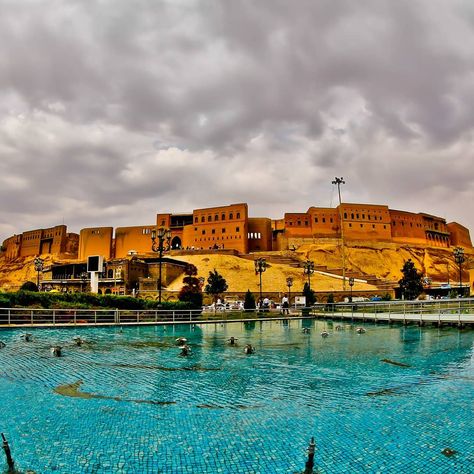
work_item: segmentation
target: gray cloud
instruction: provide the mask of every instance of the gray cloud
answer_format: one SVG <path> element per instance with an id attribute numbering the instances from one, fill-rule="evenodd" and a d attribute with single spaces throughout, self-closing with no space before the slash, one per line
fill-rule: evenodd
<path id="1" fill-rule="evenodd" d="M 345 201 L 383 203 L 395 208 L 434 213 L 474 228 L 474 220 L 466 203 L 474 198 L 473 152 L 474 122 L 474 57 L 474 6 L 467 0 L 430 0 L 412 1 L 368 0 L 357 2 L 348 0 L 247 2 L 118 0 L 96 2 L 37 0 L 18 2 L 0 1 L 0 239 L 27 229 L 66 223 L 73 232 L 90 225 L 135 225 L 154 222 L 156 211 L 189 211 L 197 207 L 247 201 L 252 215 L 279 217 L 286 211 L 304 211 L 310 206 L 336 204 L 330 183 L 335 175 L 346 177 Z"/>

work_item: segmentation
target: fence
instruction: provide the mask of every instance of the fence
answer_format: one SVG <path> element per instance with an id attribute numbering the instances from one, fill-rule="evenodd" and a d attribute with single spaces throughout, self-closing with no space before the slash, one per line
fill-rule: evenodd
<path id="1" fill-rule="evenodd" d="M 474 298 L 466 299 L 435 300 L 419 301 L 388 301 L 345 303 L 336 303 L 316 304 L 311 309 L 309 313 L 315 317 L 358 320 L 381 321 L 417 322 L 440 323 L 474 324 Z"/>
<path id="2" fill-rule="evenodd" d="M 100 309 L 96 310 L 80 309 L 41 309 L 19 308 L 0 308 L 0 326 L 70 326 L 93 325 L 149 324 L 166 323 L 203 322 L 259 319 L 263 317 L 271 317 L 284 318 L 278 311 L 262 312 L 239 310 L 229 310 L 221 309 L 207 313 L 200 310 L 138 310 Z M 294 312 L 290 317 L 301 317 L 301 312 Z"/>

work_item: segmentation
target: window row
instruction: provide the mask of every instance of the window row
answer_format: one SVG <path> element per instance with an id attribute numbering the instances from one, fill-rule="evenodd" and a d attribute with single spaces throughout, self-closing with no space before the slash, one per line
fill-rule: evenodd
<path id="1" fill-rule="evenodd" d="M 352 223 L 348 223 L 348 227 L 353 228 Z M 364 228 L 365 226 L 366 225 L 361 223 L 360 226 L 360 228 Z M 372 229 L 375 229 L 376 228 L 376 224 L 372 224 Z M 388 227 L 385 225 L 383 225 L 383 229 L 385 229 Z"/>
<path id="2" fill-rule="evenodd" d="M 261 233 L 259 232 L 251 232 L 249 233 L 248 234 L 248 238 L 251 239 L 261 239 Z"/>
<path id="3" fill-rule="evenodd" d="M 194 240 L 197 242 L 199 240 L 200 242 L 205 241 L 224 240 L 241 239 L 241 235 L 239 235 L 234 237 L 232 236 L 226 236 L 218 237 L 220 236 L 212 237 L 205 237 Z"/>
<path id="4" fill-rule="evenodd" d="M 326 217 L 322 217 L 321 220 L 322 223 L 326 223 Z M 315 223 L 319 223 L 319 218 L 317 217 L 315 217 L 314 220 Z M 329 220 L 330 223 L 333 223 L 334 221 L 332 217 L 330 217 Z"/>
<path id="5" fill-rule="evenodd" d="M 208 215 L 207 218 L 207 222 L 211 222 L 214 221 L 214 222 L 219 221 L 219 214 L 214 214 L 214 220 L 212 215 Z M 228 220 L 232 220 L 234 219 L 234 215 L 231 211 L 231 213 L 229 213 Z M 226 220 L 226 214 L 222 212 L 221 216 L 221 220 L 224 221 Z M 202 223 L 206 222 L 206 216 L 201 216 L 201 223 Z M 241 217 L 240 212 L 236 212 L 236 219 L 240 219 Z M 197 216 L 194 218 L 194 222 L 197 223 L 199 222 L 199 217 Z"/>
<path id="6" fill-rule="evenodd" d="M 358 219 L 362 218 L 364 221 L 366 218 L 366 214 L 352 213 L 350 215 L 351 220 L 352 219 Z M 382 220 L 382 216 L 375 216 L 368 214 L 367 215 L 367 220 Z M 348 213 L 346 212 L 344 212 L 344 219 L 347 219 L 348 217 Z"/>
<path id="7" fill-rule="evenodd" d="M 202 229 L 201 232 L 202 235 L 206 235 L 206 229 Z M 226 233 L 226 228 L 221 228 L 221 233 Z M 215 234 L 216 233 L 216 229 L 211 229 L 211 234 Z M 240 227 L 236 227 L 236 228 L 235 232 L 240 232 Z M 196 231 L 199 229 L 197 228 L 193 229 Z"/>

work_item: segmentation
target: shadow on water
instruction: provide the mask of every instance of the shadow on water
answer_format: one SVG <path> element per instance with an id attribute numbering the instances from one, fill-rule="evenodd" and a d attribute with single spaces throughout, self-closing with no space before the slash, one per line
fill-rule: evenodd
<path id="1" fill-rule="evenodd" d="M 54 388 L 54 392 L 60 395 L 69 397 L 87 399 L 100 399 L 120 401 L 128 402 L 149 404 L 156 405 L 167 405 L 176 404 L 176 401 L 155 401 L 151 400 L 129 399 L 118 397 L 108 396 L 86 392 L 81 391 L 80 387 L 83 383 L 83 381 L 79 380 L 75 382 L 70 384 L 60 385 Z"/>

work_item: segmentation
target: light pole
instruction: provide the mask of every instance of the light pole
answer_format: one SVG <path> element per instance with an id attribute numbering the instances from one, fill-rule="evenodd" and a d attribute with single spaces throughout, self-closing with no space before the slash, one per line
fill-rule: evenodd
<path id="1" fill-rule="evenodd" d="M 336 177 L 332 182 L 333 185 L 337 185 L 339 201 L 339 211 L 341 227 L 341 247 L 342 269 L 343 291 L 347 290 L 346 289 L 345 268 L 345 252 L 344 231 L 344 227 L 343 214 L 341 206 L 342 202 L 341 197 L 341 193 L 340 188 L 341 184 L 345 184 L 343 177 Z"/>
<path id="2" fill-rule="evenodd" d="M 304 274 L 308 276 L 308 284 L 310 291 L 311 289 L 311 276 L 314 272 L 314 262 L 308 259 L 304 264 Z"/>
<path id="3" fill-rule="evenodd" d="M 355 281 L 353 277 L 351 277 L 349 278 L 350 294 L 350 301 L 352 304 L 353 297 L 353 293 L 352 295 L 353 288 Z"/>
<path id="4" fill-rule="evenodd" d="M 151 234 L 152 246 L 151 248 L 153 252 L 159 253 L 159 267 L 158 290 L 158 301 L 160 305 L 161 303 L 162 279 L 162 256 L 164 251 L 169 249 L 171 237 L 171 230 L 161 227 L 156 230 L 153 230 Z M 166 241 L 166 247 L 164 246 Z"/>
<path id="5" fill-rule="evenodd" d="M 39 292 L 40 284 L 40 279 L 39 275 L 41 271 L 42 273 L 44 266 L 44 260 L 39 257 L 36 257 L 34 260 L 34 266 L 35 270 L 37 273 L 37 287 Z"/>
<path id="6" fill-rule="evenodd" d="M 286 284 L 288 288 L 288 297 L 289 305 L 291 308 L 291 288 L 293 285 L 293 279 L 290 275 L 286 280 Z"/>
<path id="7" fill-rule="evenodd" d="M 461 297 L 463 293 L 462 288 L 462 264 L 465 262 L 464 249 L 460 247 L 456 247 L 453 252 L 456 264 L 458 265 L 459 269 L 459 297 Z"/>
<path id="8" fill-rule="evenodd" d="M 262 294 L 262 273 L 266 271 L 267 264 L 265 259 L 263 258 L 258 258 L 254 261 L 255 269 L 255 274 L 259 274 L 259 278 L 260 300 L 260 307 L 262 307 L 262 301 L 263 303 Z"/>

